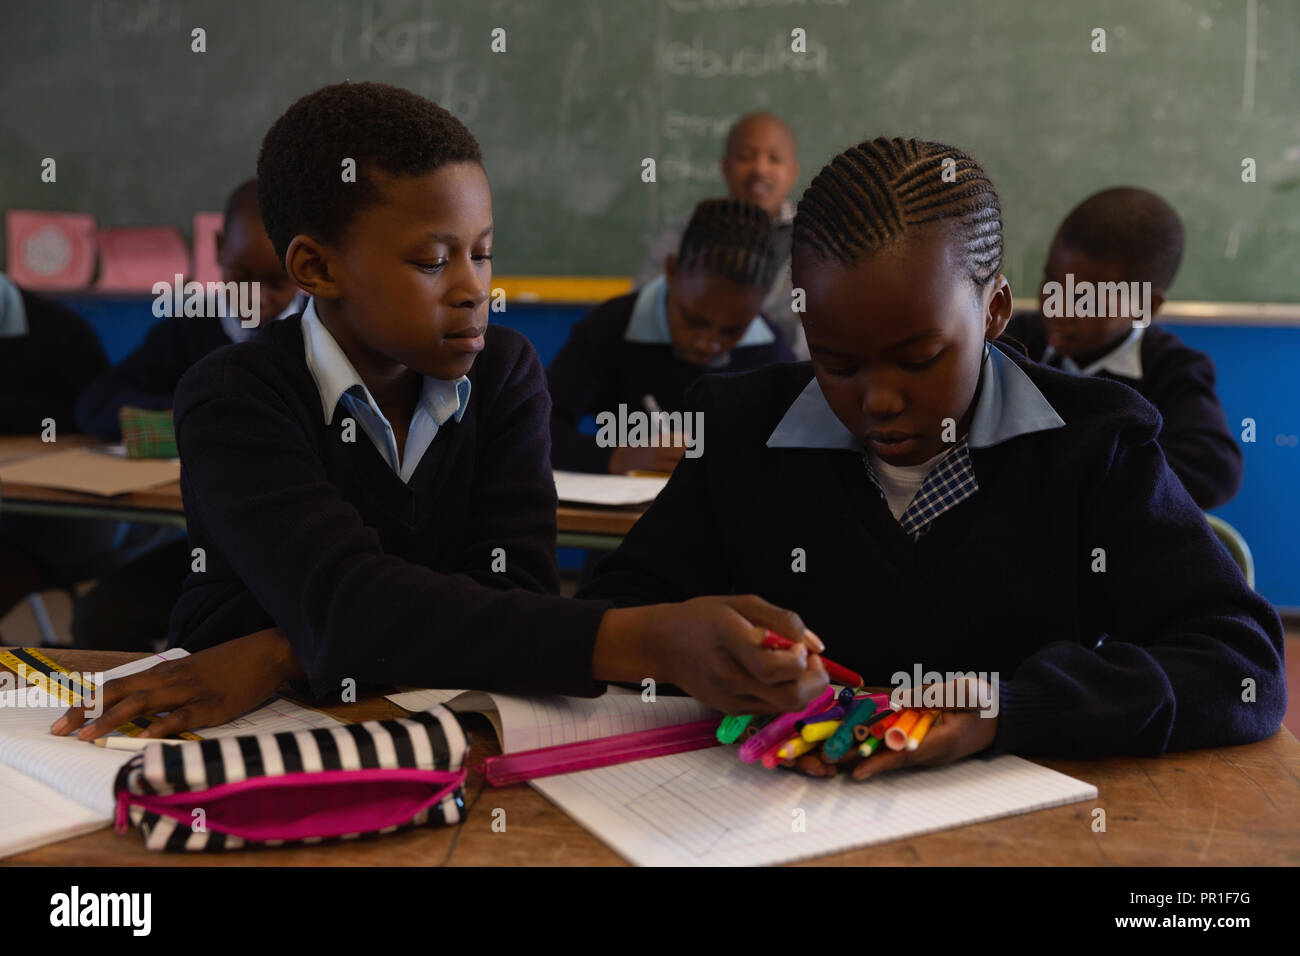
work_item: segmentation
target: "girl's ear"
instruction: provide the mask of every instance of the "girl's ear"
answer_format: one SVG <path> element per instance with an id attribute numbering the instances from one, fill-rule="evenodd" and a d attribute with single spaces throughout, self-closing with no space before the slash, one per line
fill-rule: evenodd
<path id="1" fill-rule="evenodd" d="M 991 341 L 999 338 L 1010 320 L 1013 309 L 1011 289 L 1005 275 L 999 274 L 990 284 L 984 294 L 985 302 L 985 339 Z"/>

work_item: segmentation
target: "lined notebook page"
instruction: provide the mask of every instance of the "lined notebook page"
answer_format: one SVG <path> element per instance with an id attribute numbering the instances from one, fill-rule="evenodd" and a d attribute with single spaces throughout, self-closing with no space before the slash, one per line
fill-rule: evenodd
<path id="1" fill-rule="evenodd" d="M 56 841 L 69 838 L 101 828 L 105 822 L 101 814 L 77 803 L 29 777 L 14 773 L 5 773 L 0 767 L 0 858 L 19 853 Z"/>
<path id="2" fill-rule="evenodd" d="M 530 781 L 532 785 L 626 859 L 638 865 L 759 865 L 783 863 L 1093 798 L 1097 795 L 1096 787 L 1014 756 L 970 758 L 943 768 L 912 768 L 879 776 L 862 785 L 845 778 L 817 779 L 740 762 L 733 747 L 719 747 Z M 794 831 L 795 810 L 803 810 L 804 832 Z"/>
<path id="3" fill-rule="evenodd" d="M 408 710 L 422 710 L 439 702 L 461 713 L 495 708 L 503 753 L 529 750 L 716 718 L 720 720 L 722 716 L 690 697 L 657 695 L 653 702 L 644 700 L 639 692 L 621 688 L 612 688 L 600 697 L 588 699 L 557 696 L 531 697 L 442 690 L 421 690 L 388 695 L 389 700 Z"/>

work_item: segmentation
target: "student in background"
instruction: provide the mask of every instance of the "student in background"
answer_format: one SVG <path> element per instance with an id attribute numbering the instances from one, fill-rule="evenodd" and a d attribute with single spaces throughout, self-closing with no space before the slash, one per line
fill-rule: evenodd
<path id="1" fill-rule="evenodd" d="M 111 442 L 120 440 L 119 410 L 127 406 L 155 411 L 172 409 L 176 386 L 189 367 L 217 348 L 251 339 L 268 320 L 303 310 L 305 304 L 285 272 L 264 229 L 259 212 L 256 180 L 248 180 L 235 189 L 227 201 L 222 231 L 217 235 L 217 250 L 222 282 L 258 282 L 260 326 L 244 328 L 238 315 L 165 317 L 152 327 L 141 345 L 84 389 L 76 406 L 80 428 Z M 131 526 L 127 541 L 138 556 L 108 573 L 74 603 L 72 626 L 74 645 L 88 649 L 151 650 L 166 637 L 169 615 L 191 564 L 191 545 L 171 529 Z"/>
<path id="2" fill-rule="evenodd" d="M 705 200 L 696 209 L 681 238 L 680 247 L 666 259 L 666 273 L 635 292 L 603 303 L 573 326 L 569 338 L 547 370 L 553 406 L 551 415 L 552 461 L 555 469 L 619 474 L 634 470 L 671 471 L 684 447 L 600 447 L 596 436 L 581 434 L 577 426 L 586 415 L 608 410 L 617 415 L 620 403 L 633 412 L 686 412 L 685 392 L 700 376 L 713 371 L 742 371 L 793 358 L 773 325 L 759 311 L 779 262 L 770 217 L 755 203 L 733 200 Z"/>
<path id="3" fill-rule="evenodd" d="M 1135 326 L 1133 312 L 1108 317 L 1044 316 L 1040 291 L 1040 312 L 1013 317 L 1006 334 L 1025 344 L 1033 360 L 1076 374 L 1105 376 L 1130 386 L 1154 405 L 1164 419 L 1158 441 L 1173 470 L 1201 509 L 1217 508 L 1235 496 L 1242 482 L 1243 455 L 1231 432 L 1215 389 L 1215 369 L 1211 357 L 1184 344 L 1175 334 L 1154 325 Z M 1184 246 L 1183 228 L 1176 212 L 1158 196 L 1141 188 L 1110 188 L 1087 198 L 1069 213 L 1054 237 L 1044 269 L 1044 281 L 1065 284 L 1068 273 L 1075 283 L 1150 282 L 1150 320 L 1164 303 L 1179 266 Z"/>
<path id="4" fill-rule="evenodd" d="M 46 422 L 52 422 L 55 441 L 49 449 L 58 450 L 57 438 L 76 431 L 74 407 L 77 394 L 109 364 L 96 334 L 79 315 L 53 301 L 19 288 L 8 276 L 0 272 L 0 434 L 38 435 L 46 430 Z M 99 569 L 118 540 L 118 522 L 74 520 L 0 513 L 0 617 L 25 595 L 53 585 L 72 584 Z"/>
<path id="5" fill-rule="evenodd" d="M 1252 590 L 1168 465 L 1156 441 L 1160 417 L 1133 389 L 1096 377 L 1073 376 L 1033 363 L 996 342 L 1011 315 L 1012 293 L 1002 273 L 1002 224 L 998 196 L 982 167 L 965 152 L 935 143 L 882 138 L 860 144 L 833 159 L 802 197 L 793 238 L 794 281 L 807 292 L 806 330 L 813 362 L 701 380 L 692 396 L 710 424 L 707 456 L 685 461 L 580 597 L 609 600 L 620 606 L 684 600 L 701 593 L 753 592 L 801 614 L 824 640 L 826 654 L 861 674 L 868 686 L 888 686 L 915 670 L 997 676 L 996 714 L 947 709 L 916 751 L 873 755 L 853 770 L 861 778 L 909 764 L 942 764 L 985 750 L 1071 759 L 1243 744 L 1273 734 L 1287 709 L 1281 622 L 1272 607 Z M 823 776 L 836 770 L 816 756 L 800 758 L 800 768 Z"/>
<path id="6" fill-rule="evenodd" d="M 784 121 L 770 112 L 755 112 L 742 117 L 729 130 L 721 163 L 721 172 L 731 197 L 757 203 L 772 219 L 779 266 L 765 298 L 762 311 L 777 327 L 797 359 L 804 360 L 808 358 L 802 327 L 792 308 L 789 262 L 790 238 L 795 210 L 787 197 L 799 173 L 795 137 Z M 686 223 L 681 221 L 671 224 L 654 244 L 636 274 L 636 284 L 640 288 L 664 272 L 667 257 L 677 251 Z"/>
<path id="7" fill-rule="evenodd" d="M 148 709 L 171 712 L 144 733 L 151 737 L 231 719 L 262 702 L 286 679 L 305 678 L 315 694 L 336 696 L 350 685 L 396 684 L 595 696 L 606 681 L 671 683 L 718 707 L 792 710 L 816 696 L 828 682 L 800 620 L 751 596 L 710 597 L 680 605 L 627 610 L 559 597 L 555 554 L 556 498 L 549 463 L 549 393 L 537 354 L 519 332 L 488 324 L 494 227 L 490 191 L 477 141 L 448 111 L 408 91 L 382 84 L 351 82 L 326 87 L 295 102 L 265 135 L 258 163 L 261 209 L 269 234 L 293 281 L 313 297 L 306 313 L 273 324 L 255 340 L 215 352 L 191 368 L 178 387 L 175 416 L 190 541 L 206 550 L 206 571 L 190 575 L 171 618 L 170 642 L 195 653 L 105 686 L 103 715 L 81 732 L 93 737 Z M 760 647 L 765 626 L 801 639 L 798 649 L 770 655 Z M 57 734 L 82 725 L 85 714 L 74 708 L 51 728 Z M 340 181 L 338 156 L 356 158 L 357 182 Z"/>

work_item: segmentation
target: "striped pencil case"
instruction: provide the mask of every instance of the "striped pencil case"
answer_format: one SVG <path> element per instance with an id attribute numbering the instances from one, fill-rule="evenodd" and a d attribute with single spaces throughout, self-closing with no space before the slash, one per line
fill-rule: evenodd
<path id="1" fill-rule="evenodd" d="M 147 849 L 171 851 L 216 851 L 258 846 L 278 847 L 337 842 L 385 834 L 413 827 L 455 824 L 463 817 L 466 738 L 453 713 L 439 705 L 409 717 L 297 731 L 151 745 L 124 765 L 116 778 L 116 830 L 124 834 L 132 823 L 141 830 Z"/>

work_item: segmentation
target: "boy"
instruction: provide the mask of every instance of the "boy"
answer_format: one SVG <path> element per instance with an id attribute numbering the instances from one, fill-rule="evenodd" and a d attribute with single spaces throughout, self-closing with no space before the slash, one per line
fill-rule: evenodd
<path id="1" fill-rule="evenodd" d="M 140 556 L 108 573 L 73 605 L 72 633 L 75 646 L 94 649 L 150 650 L 166 636 L 168 618 L 191 562 L 191 548 L 185 539 L 159 529 L 133 526 L 126 541 Z M 151 328 L 143 343 L 116 366 L 100 375 L 83 391 L 76 406 L 80 428 L 109 441 L 120 440 L 119 410 L 125 406 L 154 410 L 171 409 L 176 386 L 189 367 L 216 348 L 253 338 L 260 327 L 244 328 L 238 315 L 165 317 Z M 306 296 L 299 296 L 278 259 L 263 226 L 258 208 L 256 180 L 248 180 L 235 189 L 227 201 L 222 232 L 216 238 L 222 282 L 258 282 L 260 323 L 304 309 Z"/>
<path id="2" fill-rule="evenodd" d="M 1237 493 L 1242 482 L 1243 456 L 1231 433 L 1215 389 L 1215 369 L 1210 357 L 1185 345 L 1173 333 L 1152 325 L 1135 325 L 1135 308 L 1116 316 L 1046 316 L 1042 305 L 1048 294 L 1046 287 L 1040 296 L 1040 313 L 1014 317 L 1006 332 L 1024 343 L 1034 360 L 1076 374 L 1105 376 L 1131 386 L 1156 407 L 1164 421 L 1158 440 L 1172 468 L 1203 511 L 1223 505 Z M 1182 225 L 1175 211 L 1157 195 L 1142 189 L 1123 187 L 1104 190 L 1083 201 L 1066 217 L 1053 240 L 1044 269 L 1044 283 L 1055 282 L 1065 289 L 1069 274 L 1076 289 L 1083 283 L 1150 282 L 1150 320 L 1163 304 L 1178 268 L 1184 245 Z"/>
<path id="3" fill-rule="evenodd" d="M 761 206 L 772 219 L 779 265 L 761 311 L 775 323 L 798 361 L 808 358 L 802 327 L 792 308 L 789 257 L 794 208 L 787 198 L 799 172 L 794 135 L 784 121 L 772 113 L 761 111 L 742 116 L 729 130 L 720 166 L 730 197 L 749 200 Z M 671 224 L 655 243 L 637 273 L 636 284 L 640 288 L 664 272 L 667 257 L 677 251 L 685 226 L 683 221 Z"/>
<path id="4" fill-rule="evenodd" d="M 764 209 L 746 200 L 706 200 L 697 207 L 674 254 L 667 257 L 667 273 L 634 293 L 605 302 L 577 323 L 547 372 L 551 396 L 552 463 L 556 469 L 619 474 L 634 470 L 670 472 L 685 450 L 681 444 L 665 447 L 600 447 L 595 436 L 580 434 L 577 425 L 586 414 L 608 410 L 616 415 L 621 404 L 635 411 L 686 412 L 685 390 L 702 375 L 714 371 L 743 371 L 793 359 L 774 327 L 758 311 L 780 263 L 772 222 Z"/>
<path id="5" fill-rule="evenodd" d="M 187 372 L 177 391 L 175 418 L 191 543 L 206 550 L 206 571 L 191 573 L 171 618 L 170 641 L 196 653 L 105 686 L 103 715 L 79 731 L 86 740 L 146 711 L 170 713 L 144 732 L 149 738 L 227 720 L 263 702 L 284 680 L 306 678 L 315 694 L 338 694 L 349 682 L 596 695 L 605 681 L 670 683 L 716 707 L 756 713 L 797 709 L 826 688 L 819 641 L 795 617 L 751 596 L 708 597 L 683 604 L 624 610 L 559 597 L 555 553 L 556 497 L 549 464 L 549 398 L 537 353 L 518 332 L 488 324 L 493 230 L 491 195 L 477 142 L 448 111 L 408 91 L 375 83 L 341 83 L 302 97 L 270 128 L 258 157 L 259 200 L 268 232 L 294 283 L 313 297 L 306 313 L 273 324 L 255 340 L 213 353 Z M 765 626 L 801 641 L 794 650 L 766 652 L 761 645 Z M 58 735 L 81 725 L 86 715 L 74 707 L 50 729 Z M 356 181 L 342 181 L 341 157 L 356 160 Z"/>

